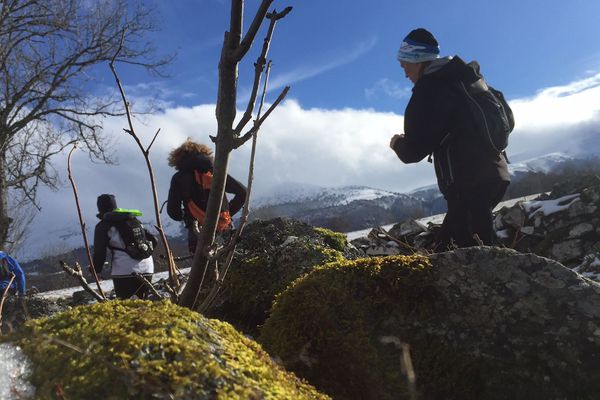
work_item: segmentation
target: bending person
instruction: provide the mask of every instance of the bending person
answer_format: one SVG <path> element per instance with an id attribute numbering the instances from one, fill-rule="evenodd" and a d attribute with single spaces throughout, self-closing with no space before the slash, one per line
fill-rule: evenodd
<path id="1" fill-rule="evenodd" d="M 203 226 L 212 180 L 213 164 L 212 151 L 205 145 L 193 142 L 189 137 L 182 145 L 170 152 L 168 160 L 169 166 L 173 167 L 178 171 L 172 176 L 169 192 L 167 206 L 167 213 L 174 221 L 183 221 L 188 231 L 188 248 L 191 254 L 196 251 L 197 239 L 192 226 L 196 220 L 199 226 Z M 246 187 L 227 174 L 225 192 L 234 195 L 230 201 L 224 196 L 220 212 L 217 232 L 227 232 L 233 228 L 232 217 L 241 209 L 244 204 L 246 196 Z"/>

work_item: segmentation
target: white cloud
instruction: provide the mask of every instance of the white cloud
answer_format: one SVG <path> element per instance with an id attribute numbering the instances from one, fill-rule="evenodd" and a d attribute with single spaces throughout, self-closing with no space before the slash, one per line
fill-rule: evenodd
<path id="1" fill-rule="evenodd" d="M 400 84 L 387 78 L 382 78 L 375 83 L 372 87 L 365 89 L 365 95 L 368 100 L 373 100 L 377 98 L 382 94 L 388 97 L 396 99 L 401 99 L 409 97 L 411 94 L 412 88 L 405 84 Z"/>
<path id="2" fill-rule="evenodd" d="M 516 127 L 510 138 L 509 155 L 513 155 L 516 160 L 532 157 L 549 152 L 558 151 L 569 153 L 588 153 L 600 151 L 600 144 L 596 138 L 600 133 L 600 72 L 595 75 L 563 86 L 550 87 L 539 91 L 536 95 L 526 98 L 511 100 L 509 103 L 515 115 Z"/>
<path id="3" fill-rule="evenodd" d="M 255 171 L 255 196 L 263 193 L 273 184 L 291 182 L 310 183 L 323 186 L 362 185 L 397 191 L 406 191 L 436 182 L 432 166 L 425 161 L 411 165 L 403 165 L 388 146 L 390 137 L 403 130 L 403 116 L 392 113 L 384 113 L 369 109 L 332 109 L 304 108 L 295 100 L 288 100 L 278 107 L 265 123 L 260 131 Z M 577 140 L 583 134 L 595 133 L 595 138 L 600 132 L 600 74 L 565 86 L 544 89 L 532 97 L 509 101 L 517 119 L 517 127 L 511 136 L 509 155 L 515 160 L 549 152 L 586 147 Z M 102 193 L 114 193 L 121 207 L 142 209 L 149 220 L 153 220 L 152 199 L 146 167 L 142 156 L 132 139 L 121 130 L 127 125 L 124 118 L 108 120 L 105 125 L 105 133 L 114 138 L 116 155 L 121 164 L 114 166 L 93 164 L 81 151 L 74 156 L 73 167 L 90 236 L 95 223 L 96 197 Z M 144 124 L 136 123 L 136 131 L 147 146 L 157 129 L 162 129 L 151 151 L 151 161 L 156 175 L 157 187 L 160 202 L 166 200 L 171 175 L 175 172 L 166 163 L 168 152 L 190 136 L 195 140 L 210 144 L 208 136 L 216 133 L 215 106 L 210 104 L 191 107 L 170 108 L 160 113 L 142 117 Z M 79 228 L 72 192 L 68 185 L 57 192 L 41 191 L 42 212 L 37 216 L 33 226 Z M 232 153 L 229 173 L 243 182 L 246 182 L 250 148 L 249 143 Z M 66 156 L 54 160 L 58 169 L 66 178 Z M 165 213 L 163 223 L 170 221 Z"/>
<path id="4" fill-rule="evenodd" d="M 532 97 L 514 100 L 509 103 L 516 116 L 518 130 L 543 133 L 550 128 L 563 127 L 580 123 L 591 120 L 600 110 L 600 73 L 591 77 L 563 86 L 550 87 L 542 90 Z"/>
<path id="5" fill-rule="evenodd" d="M 344 50 L 344 52 L 337 52 L 331 55 L 330 59 L 318 61 L 312 60 L 311 64 L 302 66 L 282 74 L 276 74 L 270 79 L 269 86 L 270 90 L 274 90 L 318 75 L 341 66 L 349 63 L 355 60 L 373 48 L 377 42 L 377 38 L 373 36 L 368 39 L 355 44 L 353 48 Z"/>

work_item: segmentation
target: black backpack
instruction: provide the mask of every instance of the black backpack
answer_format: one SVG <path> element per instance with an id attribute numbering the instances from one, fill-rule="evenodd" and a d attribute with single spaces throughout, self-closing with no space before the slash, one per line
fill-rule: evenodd
<path id="1" fill-rule="evenodd" d="M 465 97 L 468 110 L 472 119 L 474 131 L 478 133 L 478 139 L 486 150 L 492 154 L 498 155 L 504 151 L 508 144 L 508 138 L 514 127 L 514 116 L 502 93 L 488 85 L 482 77 L 480 79 L 470 84 L 459 82 L 459 89 Z"/>
<path id="2" fill-rule="evenodd" d="M 127 253 L 131 258 L 138 260 L 142 260 L 151 256 L 154 250 L 156 241 L 153 235 L 146 230 L 138 219 L 131 215 L 128 215 L 128 217 L 122 220 L 113 222 L 112 220 L 111 225 L 115 226 L 125 244 L 125 249 L 108 246 L 112 249 L 123 251 Z"/>

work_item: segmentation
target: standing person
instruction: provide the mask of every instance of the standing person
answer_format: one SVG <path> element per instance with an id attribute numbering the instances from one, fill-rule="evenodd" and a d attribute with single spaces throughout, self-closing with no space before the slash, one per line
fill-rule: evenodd
<path id="1" fill-rule="evenodd" d="M 12 277 L 14 274 L 14 279 L 10 286 L 10 290 L 15 291 L 20 296 L 26 295 L 26 282 L 25 275 L 21 267 L 17 261 L 6 253 L 0 250 L 0 297 L 9 285 Z"/>
<path id="2" fill-rule="evenodd" d="M 510 182 L 506 158 L 502 151 L 507 142 L 490 150 L 484 140 L 492 141 L 485 119 L 494 117 L 503 124 L 501 130 L 507 137 L 514 124 L 513 116 L 501 93 L 487 86 L 479 72 L 479 65 L 475 62 L 467 64 L 457 56 L 440 58 L 438 42 L 431 33 L 421 27 L 410 32 L 403 41 L 397 57 L 407 77 L 414 85 L 404 118 L 404 135 L 393 135 L 389 145 L 404 163 L 415 163 L 432 154 L 439 188 L 447 202 L 448 210 L 437 238 L 436 250 L 445 250 L 452 244 L 462 247 L 477 245 L 476 234 L 485 245 L 494 244 L 496 237 L 493 227 L 492 211 L 502 198 Z M 479 108 L 473 97 L 483 93 L 497 106 L 491 109 L 494 115 L 483 114 L 488 110 Z"/>
<path id="3" fill-rule="evenodd" d="M 151 254 L 157 242 L 153 235 L 145 230 L 135 215 L 142 215 L 136 210 L 128 210 L 118 209 L 115 196 L 111 194 L 102 194 L 97 199 L 98 217 L 101 221 L 96 225 L 94 235 L 94 249 L 93 260 L 96 273 L 100 275 L 106 261 L 111 264 L 111 277 L 113 281 L 116 296 L 121 299 L 126 299 L 135 295 L 139 298 L 146 298 L 150 290 L 144 280 L 151 281 L 154 270 L 154 264 Z"/>
<path id="4" fill-rule="evenodd" d="M 178 171 L 172 176 L 167 203 L 167 213 L 174 221 L 184 221 L 185 225 L 188 230 L 188 248 L 191 254 L 195 252 L 197 240 L 193 227 L 196 220 L 199 226 L 203 226 L 212 180 L 213 163 L 212 152 L 206 145 L 193 142 L 189 137 L 183 144 L 170 152 L 168 159 L 169 166 L 173 167 Z M 231 217 L 239 211 L 244 204 L 246 196 L 246 187 L 227 174 L 225 191 L 234 195 L 230 201 L 224 196 L 217 228 L 217 232 L 227 232 L 233 228 Z"/>

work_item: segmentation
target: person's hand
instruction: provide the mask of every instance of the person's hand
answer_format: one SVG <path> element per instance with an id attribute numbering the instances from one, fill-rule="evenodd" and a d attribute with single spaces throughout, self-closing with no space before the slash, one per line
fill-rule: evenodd
<path id="1" fill-rule="evenodd" d="M 404 134 L 397 134 L 393 136 L 390 141 L 390 148 L 394 149 L 395 144 L 398 139 L 402 139 L 404 138 Z"/>

